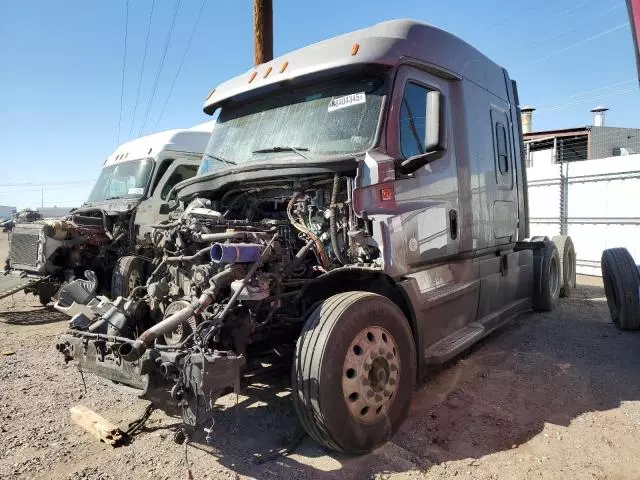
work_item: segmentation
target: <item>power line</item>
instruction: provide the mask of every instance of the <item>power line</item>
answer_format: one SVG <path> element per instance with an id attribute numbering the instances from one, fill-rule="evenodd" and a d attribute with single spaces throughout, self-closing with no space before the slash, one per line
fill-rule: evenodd
<path id="1" fill-rule="evenodd" d="M 138 106 L 141 87 L 148 49 L 148 45 L 150 36 L 150 29 L 152 22 L 152 18 L 156 0 L 153 0 L 151 7 L 148 21 L 146 37 L 143 57 L 139 80 L 133 114 L 130 126 L 129 135 L 132 135 Z"/>
<path id="2" fill-rule="evenodd" d="M 121 126 L 123 107 L 123 98 L 124 94 L 125 74 L 126 67 L 127 45 L 128 28 L 129 8 L 129 0 L 127 0 L 126 3 L 125 28 L 124 45 L 123 65 L 122 70 L 121 92 L 120 103 L 120 109 L 118 127 L 118 138 L 117 143 L 120 143 Z"/>
<path id="3" fill-rule="evenodd" d="M 197 16 L 196 21 L 192 30 L 185 50 L 180 61 L 178 68 L 174 77 L 167 96 L 160 113 L 154 125 L 153 130 L 155 130 L 163 115 L 166 107 L 168 103 L 177 80 L 182 68 L 185 59 L 189 50 L 198 26 L 200 22 L 201 16 L 205 6 L 207 0 L 202 0 L 201 6 Z"/>
<path id="4" fill-rule="evenodd" d="M 58 186 L 50 186 L 39 188 L 31 188 L 15 190 L 5 191 L 0 192 L 0 196 L 11 196 L 24 193 L 46 191 L 46 192 L 60 190 L 72 190 L 87 189 L 92 187 L 94 183 L 87 183 L 85 184 L 70 185 Z"/>
<path id="5" fill-rule="evenodd" d="M 612 87 L 624 85 L 634 83 L 638 80 L 634 79 L 629 79 L 627 80 L 621 81 L 613 83 L 603 86 L 583 91 L 569 96 L 563 97 L 559 97 L 555 99 L 545 102 L 540 102 L 535 104 L 537 109 L 544 108 L 549 105 L 553 106 L 559 101 L 561 101 L 583 96 L 583 95 L 594 92 L 608 89 Z"/>
<path id="6" fill-rule="evenodd" d="M 588 42 L 599 38 L 603 36 L 625 27 L 629 26 L 629 22 L 624 22 L 626 23 L 621 24 L 592 36 L 582 40 L 574 44 L 552 52 L 544 57 L 526 63 L 525 65 L 529 65 L 543 61 L 559 53 L 563 53 L 567 51 L 582 45 Z"/>
<path id="7" fill-rule="evenodd" d="M 544 22 L 548 23 L 550 19 L 556 20 L 561 17 L 570 13 L 589 4 L 600 0 L 586 0 L 579 4 L 573 6 L 562 11 L 558 13 L 554 13 L 540 17 L 536 20 L 532 21 L 527 21 L 525 26 L 529 28 L 538 24 Z M 536 9 L 537 6 L 533 8 Z"/>
<path id="8" fill-rule="evenodd" d="M 10 183 L 0 184 L 0 187 L 11 187 L 34 186 L 62 185 L 69 185 L 86 184 L 95 182 L 95 179 L 89 179 L 85 180 L 68 181 L 60 182 L 32 182 Z"/>
<path id="9" fill-rule="evenodd" d="M 171 38 L 173 31 L 178 11 L 180 6 L 181 0 L 177 0 L 176 5 L 174 12 L 173 17 L 169 30 L 165 44 L 158 71 L 155 78 L 154 84 L 150 98 L 147 107 L 145 114 L 144 120 L 139 132 L 138 136 L 141 136 L 143 130 L 146 123 L 148 119 L 152 103 L 157 89 L 158 83 L 168 49 Z"/>
<path id="10" fill-rule="evenodd" d="M 579 26 L 573 27 L 551 36 L 546 37 L 533 43 L 531 47 L 535 47 L 543 43 L 545 43 L 551 40 L 554 40 L 566 34 L 580 29 L 586 26 L 588 26 L 598 22 L 596 21 L 590 21 Z M 604 11 L 597 14 L 595 18 L 599 18 L 621 7 L 627 6 L 625 3 L 619 3 L 608 9 Z"/>
<path id="11" fill-rule="evenodd" d="M 628 93 L 637 92 L 637 88 L 634 86 L 632 87 L 628 87 L 617 90 L 579 99 L 563 104 L 556 105 L 545 107 L 540 108 L 539 110 L 546 111 L 553 111 L 577 105 L 583 103 L 590 102 Z"/>
<path id="12" fill-rule="evenodd" d="M 511 16 L 503 20 L 503 21 L 495 23 L 492 26 L 485 30 L 485 34 L 501 28 L 507 25 L 513 25 L 513 17 Z M 541 4 L 550 0 L 542 0 L 535 3 L 527 9 L 521 10 L 517 14 L 523 17 L 528 13 L 534 11 L 539 12 L 541 11 L 540 4 Z"/>

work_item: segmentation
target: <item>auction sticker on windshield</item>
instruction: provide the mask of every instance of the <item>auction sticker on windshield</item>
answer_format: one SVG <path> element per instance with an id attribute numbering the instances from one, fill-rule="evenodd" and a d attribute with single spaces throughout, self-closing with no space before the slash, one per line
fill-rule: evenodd
<path id="1" fill-rule="evenodd" d="M 328 112 L 355 105 L 362 104 L 366 102 L 365 93 L 363 92 L 356 93 L 331 99 L 328 106 Z"/>

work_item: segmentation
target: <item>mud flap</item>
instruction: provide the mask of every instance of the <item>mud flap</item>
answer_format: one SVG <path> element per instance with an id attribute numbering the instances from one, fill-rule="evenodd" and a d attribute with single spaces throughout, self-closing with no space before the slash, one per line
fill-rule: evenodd
<path id="1" fill-rule="evenodd" d="M 15 272 L 10 272 L 8 273 L 0 274 L 0 299 L 10 296 L 28 287 L 33 286 L 47 279 L 49 277 L 36 277 L 28 276 Z"/>

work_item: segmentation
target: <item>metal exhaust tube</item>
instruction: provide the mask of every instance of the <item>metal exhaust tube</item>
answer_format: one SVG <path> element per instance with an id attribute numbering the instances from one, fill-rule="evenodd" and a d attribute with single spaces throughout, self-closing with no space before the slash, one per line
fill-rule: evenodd
<path id="1" fill-rule="evenodd" d="M 146 350 L 146 346 L 138 340 L 132 344 L 130 343 L 124 343 L 119 347 L 118 352 L 122 359 L 126 361 L 131 362 L 138 360 L 142 356 Z"/>
<path id="2" fill-rule="evenodd" d="M 211 280 L 212 288 L 205 290 L 198 300 L 193 301 L 190 305 L 182 309 L 143 332 L 133 344 L 124 344 L 119 348 L 119 352 L 122 358 L 126 361 L 135 361 L 145 352 L 146 348 L 150 347 L 158 336 L 172 331 L 196 313 L 197 309 L 206 308 L 213 300 L 220 288 L 230 284 L 234 279 L 237 271 L 233 269 L 228 269 L 215 275 Z"/>

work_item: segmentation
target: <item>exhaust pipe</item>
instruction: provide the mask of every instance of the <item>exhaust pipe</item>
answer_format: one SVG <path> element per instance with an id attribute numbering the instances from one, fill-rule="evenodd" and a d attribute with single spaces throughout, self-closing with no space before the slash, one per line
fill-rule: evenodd
<path id="1" fill-rule="evenodd" d="M 237 268 L 229 268 L 217 274 L 211 279 L 212 287 L 204 291 L 198 300 L 193 301 L 190 305 L 173 314 L 145 331 L 131 344 L 127 343 L 120 346 L 119 353 L 123 360 L 131 362 L 135 361 L 143 355 L 147 348 L 151 347 L 157 337 L 170 332 L 194 315 L 197 311 L 209 306 L 221 288 L 229 285 L 242 270 Z"/>
<path id="2" fill-rule="evenodd" d="M 122 359 L 126 361 L 131 362 L 138 360 L 142 356 L 146 350 L 146 346 L 137 339 L 133 344 L 129 343 L 124 343 L 119 347 L 118 352 Z"/>

